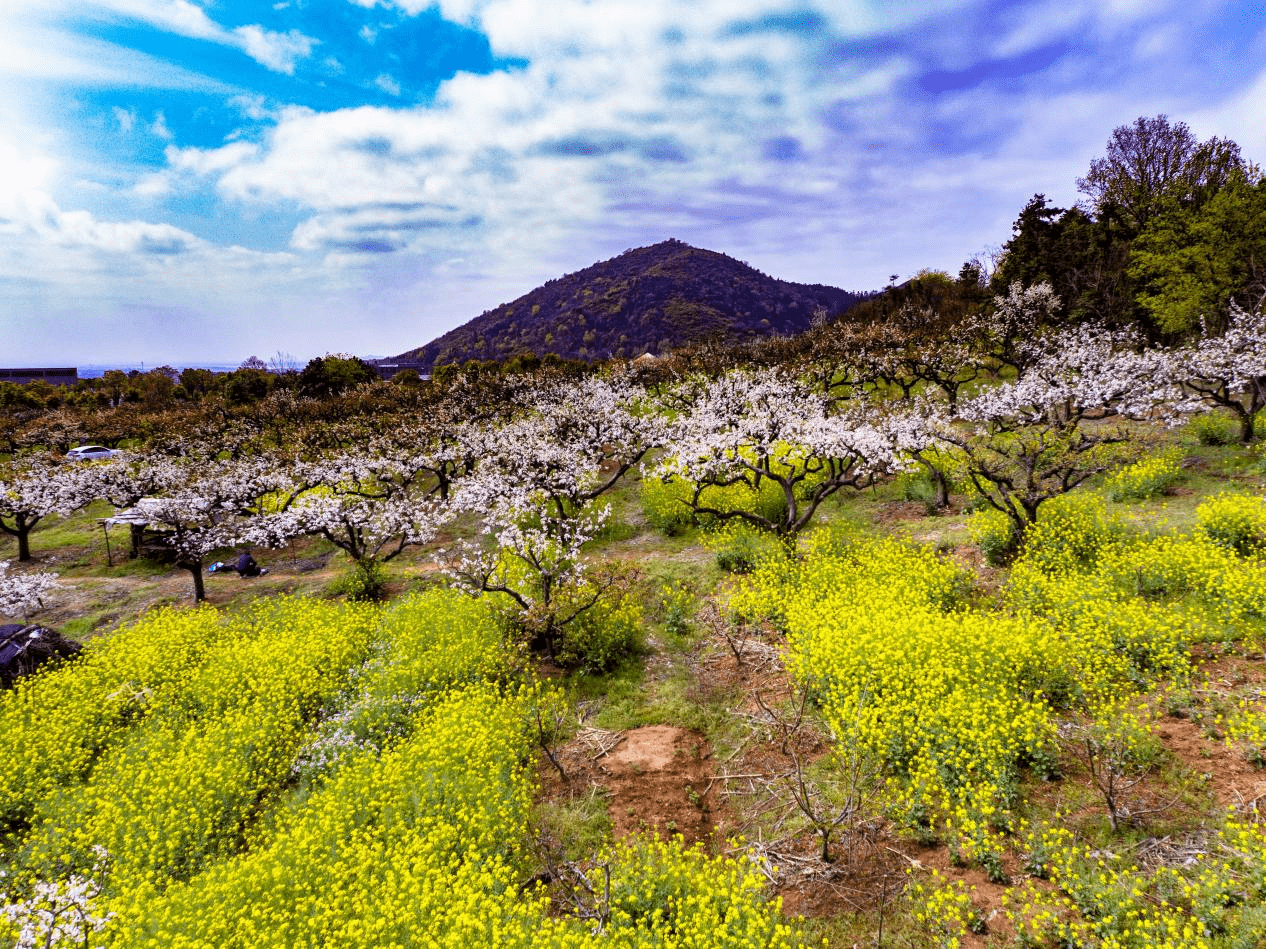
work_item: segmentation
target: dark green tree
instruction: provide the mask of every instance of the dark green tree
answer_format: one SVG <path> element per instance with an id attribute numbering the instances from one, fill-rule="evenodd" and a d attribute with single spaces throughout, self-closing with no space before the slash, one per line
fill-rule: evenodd
<path id="1" fill-rule="evenodd" d="M 379 378 L 374 369 L 357 357 L 327 354 L 326 356 L 313 358 L 298 375 L 298 390 L 301 395 L 312 398 L 327 398 L 341 393 L 358 385 L 375 381 Z"/>
<path id="2" fill-rule="evenodd" d="M 1171 123 L 1163 113 L 1153 118 L 1140 117 L 1131 124 L 1116 128 L 1109 139 L 1105 156 L 1093 160 L 1086 176 L 1077 180 L 1078 189 L 1089 198 L 1090 209 L 1100 218 L 1109 207 L 1116 208 L 1122 221 L 1133 234 L 1142 231 L 1153 217 L 1160 213 L 1172 202 L 1188 207 L 1198 206 L 1211 198 L 1243 167 L 1239 146 L 1232 141 L 1214 137 L 1201 144 L 1184 122 Z"/>
<path id="3" fill-rule="evenodd" d="M 1015 282 L 1026 288 L 1045 282 L 1050 284 L 1061 301 L 1060 320 L 1094 319 L 1113 325 L 1138 322 L 1139 316 L 1126 269 L 1129 258 L 1129 236 L 1113 206 L 1096 220 L 1079 208 L 1066 209 L 1050 206 L 1044 194 L 1037 194 L 1028 202 L 1013 225 L 1013 236 L 1004 246 L 1002 260 L 991 280 L 992 291 L 1005 296 Z"/>

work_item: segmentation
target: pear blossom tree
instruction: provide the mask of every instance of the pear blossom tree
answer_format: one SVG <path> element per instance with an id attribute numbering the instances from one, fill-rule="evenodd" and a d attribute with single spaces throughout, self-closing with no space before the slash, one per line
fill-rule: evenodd
<path id="1" fill-rule="evenodd" d="M 244 542 L 245 524 L 265 517 L 267 512 L 283 510 L 294 502 L 295 493 L 284 468 L 269 458 L 261 456 L 221 462 L 209 470 L 207 463 L 152 454 L 95 466 L 92 475 L 94 496 L 108 499 L 114 506 L 131 508 L 164 535 L 165 543 L 174 553 L 176 565 L 192 574 L 195 601 L 205 600 L 204 560 L 212 551 Z"/>
<path id="2" fill-rule="evenodd" d="M 136 506 L 137 511 L 145 516 L 150 526 L 162 532 L 167 546 L 175 553 L 175 565 L 189 572 L 193 581 L 195 603 L 206 600 L 203 572 L 205 557 L 214 550 L 232 545 L 237 539 L 237 526 L 232 517 L 233 505 L 219 496 L 216 483 L 208 481 L 198 484 L 191 484 L 167 496 L 155 498 L 143 498 Z"/>
<path id="3" fill-rule="evenodd" d="M 205 600 L 204 561 L 212 551 L 242 543 L 245 535 L 243 520 L 261 518 L 266 498 L 274 495 L 279 485 L 278 471 L 262 460 L 244 460 L 211 472 L 204 472 L 201 466 L 193 465 L 183 468 L 185 477 L 182 483 L 157 497 L 142 497 L 135 505 L 138 512 L 145 516 L 150 525 L 166 534 L 166 543 L 175 553 L 177 566 L 188 571 L 193 579 L 195 602 Z M 165 478 L 174 479 L 174 472 L 167 472 Z"/>
<path id="4" fill-rule="evenodd" d="M 1171 410 L 1177 389 L 1167 378 L 1165 356 L 1154 351 L 1139 352 L 1121 347 L 1126 340 L 1099 328 L 1084 326 L 1049 339 L 1043 354 L 1014 381 L 1004 383 L 963 402 L 956 414 L 931 418 L 941 442 L 957 450 L 959 465 L 979 496 L 991 507 L 1009 517 L 1017 537 L 1036 519 L 1040 505 L 1119 463 L 1132 435 L 1122 420 L 1148 419 Z"/>
<path id="5" fill-rule="evenodd" d="M 50 572 L 41 572 L 9 574 L 10 561 L 0 561 L 0 615 L 25 618 L 32 612 L 43 607 L 43 596 L 58 585 L 58 575 Z"/>
<path id="6" fill-rule="evenodd" d="M 443 519 L 443 506 L 427 499 L 416 499 L 404 494 L 362 486 L 363 493 L 351 490 L 347 484 L 333 478 L 306 487 L 286 510 L 257 517 L 242 532 L 242 540 L 256 546 L 279 547 L 300 536 L 320 536 L 344 552 L 360 567 L 372 562 L 387 562 L 398 556 L 408 547 L 427 543 L 433 539 Z"/>
<path id="7" fill-rule="evenodd" d="M 46 516 L 54 514 L 65 516 L 84 506 L 95 498 L 85 469 L 92 465 L 61 464 L 45 455 L 33 455 L 11 461 L 0 475 L 0 530 L 16 539 L 18 546 L 18 560 L 23 563 L 31 560 L 30 533 Z"/>
<path id="8" fill-rule="evenodd" d="M 249 518 L 238 535 L 238 542 L 272 548 L 284 546 L 299 536 L 320 536 L 346 553 L 353 562 L 368 595 L 376 595 L 381 583 L 379 566 L 399 556 L 408 547 L 430 542 L 449 515 L 447 506 L 421 495 L 414 487 L 418 470 L 391 459 L 364 454 L 343 454 L 318 462 L 296 462 L 285 475 L 285 483 L 273 487 L 274 509 L 257 511 Z"/>
<path id="9" fill-rule="evenodd" d="M 71 874 L 64 880 L 36 880 L 22 899 L 8 893 L 0 894 L 0 914 L 12 929 L 15 938 L 14 949 L 59 949 L 63 947 L 86 947 L 94 944 L 115 914 L 98 907 L 102 886 L 95 877 Z M 99 858 L 92 871 L 98 876 L 102 873 L 106 857 L 103 848 L 93 847 Z"/>
<path id="10" fill-rule="evenodd" d="M 1196 343 L 1171 351 L 1169 362 L 1170 376 L 1180 383 L 1189 397 L 1188 405 L 1192 407 L 1201 403 L 1221 407 L 1234 413 L 1240 425 L 1240 442 L 1246 445 L 1254 439 L 1256 419 L 1266 404 L 1266 313 L 1260 305 L 1250 312 L 1231 300 L 1229 320 L 1225 331 L 1219 334 L 1209 332 L 1208 327 Z"/>
<path id="11" fill-rule="evenodd" d="M 455 483 L 473 470 L 482 447 L 479 424 L 455 412 L 446 404 L 434 407 L 424 418 L 408 418 L 401 421 L 388 433 L 370 439 L 365 450 L 372 456 L 392 459 L 397 468 L 395 479 L 403 487 L 435 497 L 441 502 L 449 502 Z"/>
<path id="12" fill-rule="evenodd" d="M 1001 366 L 1008 366 L 1020 373 L 1035 361 L 1039 354 L 1032 344 L 1041 338 L 1058 313 L 1061 302 L 1050 283 L 1044 282 L 1026 288 L 1017 280 L 1010 285 L 1007 296 L 995 295 L 993 309 L 970 318 L 964 328 L 965 333 L 977 350 L 996 361 Z"/>
<path id="13" fill-rule="evenodd" d="M 713 381 L 675 422 L 669 437 L 669 454 L 653 471 L 666 482 L 680 480 L 689 485 L 689 496 L 681 500 L 694 512 L 723 520 L 739 519 L 791 542 L 811 521 L 822 502 L 844 488 L 862 488 L 879 476 L 906 468 L 909 454 L 929 441 L 922 422 L 913 414 L 899 415 L 860 405 L 831 413 L 828 398 L 789 375 L 736 372 Z M 757 492 L 765 481 L 778 485 L 785 503 L 777 516 L 744 507 L 717 506 L 714 490 L 741 484 Z"/>
<path id="14" fill-rule="evenodd" d="M 176 489 L 189 481 L 193 469 L 190 462 L 183 462 L 176 456 L 158 452 L 119 457 L 87 467 L 89 489 L 95 498 L 105 500 L 117 508 L 131 508 L 142 499 Z"/>

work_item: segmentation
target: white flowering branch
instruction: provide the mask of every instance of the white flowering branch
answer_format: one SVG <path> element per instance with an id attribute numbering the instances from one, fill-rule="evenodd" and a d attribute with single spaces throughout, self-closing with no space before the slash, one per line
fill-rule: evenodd
<path id="1" fill-rule="evenodd" d="M 43 607 L 43 596 L 58 585 L 58 575 L 50 572 L 15 574 L 9 574 L 10 561 L 0 561 L 0 615 L 25 618 L 32 612 Z"/>
<path id="2" fill-rule="evenodd" d="M 843 488 L 869 485 L 876 475 L 904 469 L 907 455 L 926 441 L 922 426 L 914 416 L 897 416 L 859 407 L 844 413 L 830 413 L 827 399 L 792 376 L 735 372 L 708 383 L 670 429 L 669 454 L 653 472 L 667 482 L 678 478 L 690 485 L 690 494 L 682 501 L 695 512 L 724 520 L 739 519 L 789 539 L 807 526 L 822 502 Z M 766 481 L 777 485 L 786 505 L 777 517 L 748 506 L 720 507 L 708 500 L 717 490 L 740 484 L 758 492 Z"/>

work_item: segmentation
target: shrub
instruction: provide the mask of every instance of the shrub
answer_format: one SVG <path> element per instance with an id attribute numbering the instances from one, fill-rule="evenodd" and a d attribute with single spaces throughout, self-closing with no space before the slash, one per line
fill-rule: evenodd
<path id="1" fill-rule="evenodd" d="M 904 472 L 897 477 L 895 484 L 900 493 L 903 500 L 921 503 L 928 513 L 934 513 L 937 505 L 937 487 L 931 474 L 924 469 Z"/>
<path id="2" fill-rule="evenodd" d="M 662 594 L 663 623 L 666 631 L 675 636 L 683 636 L 691 632 L 696 605 L 694 597 L 688 590 L 674 589 L 666 585 Z"/>
<path id="3" fill-rule="evenodd" d="M 377 602 L 383 598 L 387 581 L 387 571 L 381 562 L 372 558 L 355 562 L 352 571 L 345 577 L 335 583 L 333 588 L 335 593 L 342 593 L 350 602 Z"/>
<path id="4" fill-rule="evenodd" d="M 562 630 L 555 656 L 558 663 L 564 667 L 595 673 L 609 671 L 624 657 L 640 649 L 641 608 L 628 590 L 620 585 L 608 589 L 591 608 L 580 614 Z M 578 600 L 586 600 L 596 592 L 589 584 L 583 584 L 567 595 Z"/>
<path id="5" fill-rule="evenodd" d="M 1107 480 L 1105 486 L 1109 498 L 1114 501 L 1145 500 L 1161 495 L 1176 481 L 1180 474 L 1179 464 L 1180 452 L 1172 449 L 1157 455 L 1151 456 L 1114 472 Z"/>
<path id="6" fill-rule="evenodd" d="M 775 543 L 770 535 L 764 534 L 743 523 L 732 522 L 717 529 L 706 540 L 707 545 L 714 550 L 717 566 L 727 572 L 737 574 L 750 574 L 771 552 L 771 548 Z"/>
<path id="7" fill-rule="evenodd" d="M 1003 513 L 992 508 L 985 508 L 975 512 L 971 517 L 968 524 L 971 539 L 980 549 L 987 563 L 996 567 L 1005 565 L 1014 555 L 1018 549 L 1019 537 L 1011 519 Z"/>
<path id="8" fill-rule="evenodd" d="M 1024 537 L 1024 558 L 1044 572 L 1055 573 L 1085 569 L 1093 566 L 1104 548 L 1120 537 L 1122 532 L 1119 521 L 1109 514 L 1102 499 L 1094 495 L 1079 493 L 1053 498 L 1041 508 L 1038 520 L 1027 528 Z"/>
<path id="9" fill-rule="evenodd" d="M 1195 437 L 1199 444 L 1207 446 L 1221 446 L 1238 444 L 1240 440 L 1239 424 L 1228 415 L 1217 412 L 1207 412 L 1195 416 L 1187 425 L 1187 431 Z"/>
<path id="10" fill-rule="evenodd" d="M 1266 499 L 1255 496 L 1221 494 L 1202 503 L 1197 509 L 1197 516 L 1201 530 L 1214 542 L 1231 549 L 1243 556 L 1255 555 L 1266 551 Z"/>

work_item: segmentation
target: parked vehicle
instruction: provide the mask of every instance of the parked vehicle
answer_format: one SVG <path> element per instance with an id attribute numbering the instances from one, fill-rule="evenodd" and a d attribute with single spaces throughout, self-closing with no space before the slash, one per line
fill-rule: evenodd
<path id="1" fill-rule="evenodd" d="M 70 461 L 86 461 L 108 459 L 120 453 L 116 450 L 98 445 L 83 445 L 71 449 L 66 453 L 65 460 Z"/>

